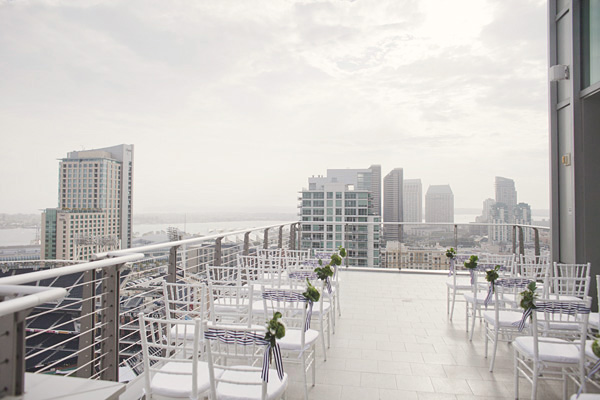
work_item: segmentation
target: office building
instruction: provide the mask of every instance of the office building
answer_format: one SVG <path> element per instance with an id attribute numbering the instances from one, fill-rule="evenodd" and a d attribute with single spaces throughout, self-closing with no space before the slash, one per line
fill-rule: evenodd
<path id="1" fill-rule="evenodd" d="M 548 2 L 549 39 L 549 119 L 550 127 L 551 201 L 552 255 L 553 261 L 567 263 L 592 263 L 591 275 L 600 274 L 600 249 L 598 245 L 600 221 L 600 215 L 598 211 L 600 162 L 600 145 L 598 130 L 600 123 L 600 61 L 598 49 L 600 49 L 600 4 L 596 1 L 576 1 L 568 2 L 552 0 Z M 589 295 L 596 301 L 596 286 L 593 279 Z"/>
<path id="2" fill-rule="evenodd" d="M 129 248 L 131 243 L 133 190 L 133 145 L 120 145 L 106 148 L 71 152 L 59 162 L 59 186 L 58 207 L 46 209 L 42 215 L 42 258 L 47 259 L 87 259 L 95 252 L 119 248 Z"/>
<path id="3" fill-rule="evenodd" d="M 450 223 L 454 223 L 454 195 L 449 185 L 430 185 L 426 194 L 425 201 L 425 218 L 426 222 L 433 223 L 449 222 Z"/>
<path id="4" fill-rule="evenodd" d="M 341 245 L 347 249 L 349 266 L 379 267 L 380 216 L 373 213 L 373 197 L 370 191 L 355 188 L 356 181 L 349 177 L 334 173 L 333 176 L 309 178 L 309 188 L 301 191 L 300 215 L 302 220 L 301 229 L 301 248 L 321 252 L 333 251 Z"/>
<path id="5" fill-rule="evenodd" d="M 371 193 L 371 205 L 372 209 L 370 212 L 374 215 L 380 216 L 382 211 L 381 198 L 381 165 L 372 165 L 368 168 L 364 169 L 328 169 L 326 177 L 321 176 L 309 178 L 309 189 L 321 185 L 328 182 L 333 183 L 340 183 L 353 186 L 357 190 L 364 190 Z"/>
<path id="6" fill-rule="evenodd" d="M 384 179 L 384 198 L 383 221 L 392 223 L 395 222 L 403 222 L 403 168 L 396 168 L 386 175 Z M 401 241 L 402 231 L 402 225 L 384 225 L 384 238 L 386 242 L 391 241 Z"/>
<path id="7" fill-rule="evenodd" d="M 495 199 L 496 203 L 503 203 L 507 207 L 509 214 L 509 220 L 513 219 L 512 218 L 514 208 L 517 204 L 517 192 L 516 192 L 514 180 L 506 178 L 500 177 L 495 177 Z"/>
<path id="8" fill-rule="evenodd" d="M 403 222 L 416 222 L 420 223 L 423 222 L 423 215 L 422 206 L 423 202 L 422 187 L 422 183 L 420 179 L 405 179 L 403 183 Z M 411 230 L 411 225 L 404 225 L 405 230 Z"/>

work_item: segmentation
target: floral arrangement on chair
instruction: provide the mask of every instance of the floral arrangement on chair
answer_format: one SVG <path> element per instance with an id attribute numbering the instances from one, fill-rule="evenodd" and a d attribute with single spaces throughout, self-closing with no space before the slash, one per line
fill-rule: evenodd
<path id="1" fill-rule="evenodd" d="M 315 268 L 314 272 L 316 272 L 318 279 L 323 281 L 326 283 L 329 293 L 331 293 L 331 286 L 329 278 L 334 276 L 334 272 L 332 266 L 336 267 L 341 265 L 344 257 L 346 257 L 346 249 L 340 246 L 337 252 L 333 253 L 330 260 L 328 264 L 324 265 L 321 259 L 318 260 L 320 267 Z"/>
<path id="2" fill-rule="evenodd" d="M 496 265 L 495 267 L 491 269 L 486 271 L 486 279 L 489 283 L 489 288 L 488 293 L 485 300 L 484 301 L 484 305 L 487 306 L 491 300 L 492 295 L 495 291 L 495 283 L 499 276 L 498 271 L 499 271 L 501 267 L 500 265 Z"/>
<path id="3" fill-rule="evenodd" d="M 452 259 L 456 256 L 456 250 L 452 247 L 448 249 L 447 249 L 445 254 L 447 258 Z"/>
<path id="4" fill-rule="evenodd" d="M 306 279 L 307 283 L 307 287 L 306 291 L 302 293 L 305 298 L 310 302 L 318 302 L 320 298 L 320 294 L 318 290 L 313 286 L 308 279 Z"/>
<path id="5" fill-rule="evenodd" d="M 271 345 L 269 349 L 269 359 L 272 360 L 272 352 L 275 347 L 277 339 L 281 339 L 285 336 L 286 330 L 285 324 L 281 320 L 282 314 L 278 311 L 273 313 L 273 318 L 267 322 L 266 327 L 267 331 L 264 339 L 268 341 Z"/>
<path id="6" fill-rule="evenodd" d="M 464 267 L 470 270 L 474 270 L 477 266 L 478 262 L 478 256 L 476 255 L 471 255 L 469 259 L 470 260 L 465 261 L 464 263 Z"/>
<path id="7" fill-rule="evenodd" d="M 522 318 L 520 322 L 516 323 L 520 332 L 524 328 L 527 318 L 531 320 L 533 319 L 532 314 L 533 310 L 536 308 L 535 301 L 538 296 L 535 292 L 537 289 L 535 281 L 531 281 L 528 285 L 526 290 L 520 293 L 521 299 L 520 303 L 520 307 L 524 309 Z"/>

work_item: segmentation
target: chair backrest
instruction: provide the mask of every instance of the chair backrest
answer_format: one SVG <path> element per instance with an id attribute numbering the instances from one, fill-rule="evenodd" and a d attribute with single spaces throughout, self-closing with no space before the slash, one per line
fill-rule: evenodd
<path id="1" fill-rule="evenodd" d="M 273 313 L 277 311 L 282 314 L 282 319 L 286 325 L 286 332 L 290 330 L 296 330 L 300 331 L 301 344 L 301 348 L 304 348 L 305 342 L 305 333 L 307 326 L 307 322 L 310 323 L 310 319 L 307 319 L 308 306 L 308 302 L 302 293 L 306 290 L 300 289 L 271 289 L 262 287 L 262 293 L 265 315 L 267 321 L 273 317 Z M 322 316 L 322 309 L 323 301 L 318 301 L 315 306 L 321 307 L 320 311 Z"/>
<path id="2" fill-rule="evenodd" d="M 551 275 L 550 264 L 536 263 L 530 264 L 524 263 L 519 264 L 520 275 L 519 276 L 524 279 L 529 279 L 537 282 L 542 285 L 543 289 L 544 297 L 549 293 L 549 289 L 548 281 Z"/>
<path id="3" fill-rule="evenodd" d="M 212 266 L 210 265 L 206 266 L 207 276 L 208 282 L 211 283 L 221 285 L 241 285 L 242 276 L 241 269 L 237 263 L 236 265 L 232 266 Z"/>
<path id="4" fill-rule="evenodd" d="M 505 276 L 513 276 L 515 272 L 515 254 L 485 254 L 480 257 L 480 263 L 488 265 L 489 267 L 488 269 L 497 266 L 495 265 L 500 265 L 501 267 L 499 274 Z"/>
<path id="5" fill-rule="evenodd" d="M 580 301 L 565 301 L 558 299 L 539 299 L 535 301 L 536 308 L 532 314 L 532 332 L 534 339 L 534 353 L 537 358 L 539 343 L 548 342 L 558 343 L 555 338 L 567 339 L 570 342 L 580 343 L 582 352 L 582 361 L 585 350 L 585 341 L 587 337 L 587 331 L 591 302 L 589 297 Z"/>
<path id="6" fill-rule="evenodd" d="M 191 388 L 190 398 L 198 398 L 198 378 L 198 366 L 200 347 L 199 342 L 202 337 L 202 323 L 200 319 L 175 319 L 153 318 L 139 313 L 139 324 L 142 347 L 145 376 L 144 383 L 147 397 L 152 395 L 151 381 L 153 376 L 158 372 L 175 377 L 188 376 L 192 383 Z M 195 340 L 187 340 L 191 333 Z M 170 368 L 162 368 L 168 363 Z"/>
<path id="7" fill-rule="evenodd" d="M 195 318 L 206 319 L 208 309 L 207 306 L 207 296 L 206 285 L 199 283 L 194 284 L 186 283 L 171 283 L 163 282 L 163 293 L 167 318 L 174 319 L 191 319 Z"/>
<path id="8" fill-rule="evenodd" d="M 496 313 L 496 317 L 498 320 L 500 311 L 508 310 L 512 311 L 523 312 L 519 305 L 519 294 L 524 291 L 532 280 L 518 277 L 505 277 L 503 278 L 498 278 L 494 285 L 494 289 L 495 301 L 494 305 Z"/>
<path id="9" fill-rule="evenodd" d="M 241 277 L 241 282 L 244 284 L 248 284 L 251 282 L 256 280 L 259 272 L 259 259 L 257 255 L 241 255 L 237 254 L 237 263 Z"/>
<path id="10" fill-rule="evenodd" d="M 538 255 L 530 254 L 520 254 L 520 264 L 550 264 L 550 255 L 548 254 L 542 254 Z"/>
<path id="11" fill-rule="evenodd" d="M 568 264 L 555 262 L 553 265 L 553 277 L 562 279 L 555 280 L 553 290 L 554 294 L 582 297 L 587 296 L 589 292 L 589 279 L 584 279 L 590 277 L 591 269 L 591 263 L 583 264 Z"/>
<path id="12" fill-rule="evenodd" d="M 254 327 L 250 328 L 215 325 L 205 327 L 205 338 L 207 342 L 207 359 L 211 384 L 210 390 L 212 399 L 217 399 L 217 389 L 220 383 L 239 386 L 238 392 L 244 393 L 244 398 L 251 399 L 267 399 L 267 383 L 261 377 L 265 359 L 265 353 L 268 349 L 268 342 L 264 339 L 266 331 L 265 327 Z"/>
<path id="13" fill-rule="evenodd" d="M 209 318 L 212 324 L 242 324 L 250 327 L 252 320 L 253 291 L 254 285 L 227 285 L 209 283 L 208 289 L 209 295 Z"/>

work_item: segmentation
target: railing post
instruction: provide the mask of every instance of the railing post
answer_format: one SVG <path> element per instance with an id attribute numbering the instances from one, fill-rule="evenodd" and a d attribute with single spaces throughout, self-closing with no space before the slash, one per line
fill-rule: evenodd
<path id="1" fill-rule="evenodd" d="M 100 346 L 100 352 L 102 359 L 101 366 L 100 379 L 110 381 L 118 382 L 119 360 L 119 308 L 120 270 L 124 264 L 118 264 L 103 269 L 104 279 L 102 285 L 102 305 L 101 320 L 103 325 L 101 329 L 101 338 L 103 339 Z"/>
<path id="2" fill-rule="evenodd" d="M 278 248 L 283 248 L 283 225 L 279 227 L 278 238 Z"/>
<path id="3" fill-rule="evenodd" d="M 243 255 L 246 256 L 249 254 L 250 233 L 251 232 L 246 232 L 244 235 L 244 240 Z"/>
<path id="4" fill-rule="evenodd" d="M 180 246 L 173 246 L 170 248 L 169 257 L 168 269 L 167 278 L 167 282 L 170 283 L 175 283 L 177 280 L 177 255 L 178 247 Z"/>
<path id="5" fill-rule="evenodd" d="M 269 228 L 267 228 L 264 230 L 263 245 L 263 249 L 268 249 L 269 247 L 269 242 L 268 244 L 269 238 L 269 233 L 268 235 Z"/>
<path id="6" fill-rule="evenodd" d="M 454 224 L 454 248 L 457 249 L 458 249 L 458 225 L 456 224 Z"/>
<path id="7" fill-rule="evenodd" d="M 0 317 L 0 325 L 1 329 L 0 336 L 0 397 L 9 396 L 21 396 L 24 392 L 25 356 L 25 319 L 32 309 L 29 309 Z"/>
<path id="8" fill-rule="evenodd" d="M 512 238 L 513 254 L 517 254 L 516 239 L 516 225 L 513 225 L 512 228 Z"/>
<path id="9" fill-rule="evenodd" d="M 540 256 L 540 252 L 539 233 L 538 228 L 533 228 L 534 232 L 534 240 L 535 252 L 535 256 Z"/>
<path id="10" fill-rule="evenodd" d="M 222 241 L 223 237 L 220 237 L 215 240 L 215 247 L 213 263 L 214 266 L 220 266 L 222 263 Z"/>
<path id="11" fill-rule="evenodd" d="M 96 270 L 83 272 L 82 300 L 80 326 L 79 348 L 77 366 L 81 368 L 77 371 L 76 376 L 83 378 L 88 378 L 92 376 L 93 372 L 93 361 L 95 357 L 95 347 L 94 343 L 95 331 L 95 320 Z"/>
<path id="12" fill-rule="evenodd" d="M 524 235 L 523 228 L 522 226 L 518 226 L 519 236 L 519 254 L 524 255 Z"/>
<path id="13" fill-rule="evenodd" d="M 296 224 L 294 223 L 295 224 L 290 224 L 290 245 L 289 245 L 291 250 L 296 250 L 296 236 L 295 238 L 296 232 Z"/>

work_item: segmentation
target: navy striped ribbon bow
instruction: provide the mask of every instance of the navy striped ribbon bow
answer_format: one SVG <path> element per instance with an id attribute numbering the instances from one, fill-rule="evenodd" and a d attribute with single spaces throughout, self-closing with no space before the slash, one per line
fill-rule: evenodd
<path id="1" fill-rule="evenodd" d="M 318 276 L 315 272 L 309 271 L 296 271 L 288 273 L 290 274 L 287 275 L 292 279 L 304 280 L 307 279 L 311 280 L 315 280 L 319 277 Z M 331 283 L 329 277 L 326 277 L 326 279 L 325 284 L 330 295 L 332 291 Z"/>
<path id="2" fill-rule="evenodd" d="M 218 340 L 224 343 L 230 344 L 249 345 L 261 345 L 268 346 L 264 353 L 262 370 L 261 374 L 261 378 L 264 382 L 268 382 L 269 375 L 270 359 L 269 355 L 271 351 L 273 352 L 275 364 L 278 376 L 281 381 L 284 377 L 283 361 L 280 348 L 278 343 L 273 348 L 270 342 L 260 335 L 252 332 L 231 330 L 227 329 L 218 329 L 210 328 L 205 331 L 204 336 L 207 339 Z"/>
<path id="3" fill-rule="evenodd" d="M 525 289 L 531 280 L 527 279 L 515 278 L 507 278 L 505 279 L 498 279 L 495 281 L 489 282 L 489 287 L 487 296 L 484 302 L 484 305 L 487 306 L 491 300 L 493 294 L 496 286 L 509 287 L 514 287 L 521 288 Z"/>
<path id="4" fill-rule="evenodd" d="M 491 281 L 490 283 L 489 281 L 489 287 L 487 295 L 484 301 L 484 306 L 486 306 L 487 307 L 492 298 L 492 296 L 495 290 L 495 281 Z"/>
<path id="5" fill-rule="evenodd" d="M 573 316 L 579 314 L 590 314 L 590 308 L 579 302 L 574 302 L 538 301 L 535 305 L 536 310 L 553 314 L 560 313 Z M 520 332 L 525 327 L 526 319 L 533 313 L 533 308 L 530 307 L 524 311 L 521 321 L 519 321 L 517 325 Z"/>
<path id="6" fill-rule="evenodd" d="M 284 290 L 265 290 L 262 294 L 263 299 L 275 301 L 290 302 L 303 302 L 308 303 L 308 309 L 304 329 L 306 332 L 310 327 L 310 323 L 312 315 L 313 305 L 313 301 L 308 299 L 300 293 Z"/>

